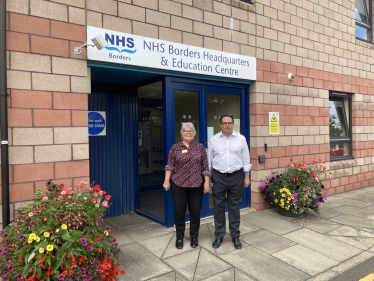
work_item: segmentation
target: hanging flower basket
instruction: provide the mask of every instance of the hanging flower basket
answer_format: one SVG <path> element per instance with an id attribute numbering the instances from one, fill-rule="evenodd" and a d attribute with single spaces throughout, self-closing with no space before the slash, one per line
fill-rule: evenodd
<path id="1" fill-rule="evenodd" d="M 116 240 L 110 233 L 110 228 L 100 226 L 99 222 L 103 221 L 104 212 L 109 208 L 111 196 L 102 191 L 99 185 L 92 187 L 86 187 L 87 183 L 77 184 L 75 192 L 72 188 L 65 188 L 63 184 L 57 185 L 51 182 L 47 182 L 47 191 L 44 196 L 41 190 L 36 191 L 33 197 L 33 203 L 26 207 L 16 210 L 16 216 L 5 230 L 0 232 L 3 242 L 0 251 L 0 275 L 3 281 L 16 280 L 36 281 L 41 280 L 49 281 L 56 280 L 68 281 L 83 280 L 91 280 L 96 276 L 106 280 L 115 280 L 118 275 L 126 273 L 118 269 L 121 263 L 117 260 L 120 253 Z"/>
<path id="2" fill-rule="evenodd" d="M 283 174 L 276 174 L 263 180 L 261 185 L 258 189 L 263 193 L 265 200 L 273 204 L 278 204 L 278 212 L 283 215 L 294 217 L 303 213 L 310 209 L 319 214 L 320 212 L 319 206 L 325 201 L 328 196 L 327 193 L 323 192 L 324 187 L 323 182 L 326 178 L 331 178 L 331 176 L 326 174 L 326 169 L 323 162 L 320 159 L 309 164 L 304 161 L 299 162 L 291 160 L 290 158 L 291 164 L 290 163 Z M 291 214 L 292 212 L 295 216 Z"/>

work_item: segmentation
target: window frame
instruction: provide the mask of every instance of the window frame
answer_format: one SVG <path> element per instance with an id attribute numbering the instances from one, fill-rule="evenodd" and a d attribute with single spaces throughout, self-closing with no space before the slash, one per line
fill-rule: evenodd
<path id="1" fill-rule="evenodd" d="M 374 2 L 370 0 L 369 3 L 368 11 L 368 15 L 369 23 L 371 23 L 371 25 L 368 25 L 362 22 L 355 19 L 355 29 L 357 25 L 366 29 L 369 31 L 370 31 L 370 37 L 368 40 L 355 36 L 356 39 L 369 43 L 372 43 L 373 41 L 373 28 L 372 13 L 373 15 L 372 6 L 372 2 Z M 361 0 L 364 1 L 366 0 Z M 358 0 L 354 0 L 356 1 Z"/>
<path id="2" fill-rule="evenodd" d="M 247 4 L 252 4 L 251 0 L 239 0 L 242 2 L 249 3 Z"/>
<path id="3" fill-rule="evenodd" d="M 353 159 L 352 136 L 352 127 L 353 129 L 352 120 L 352 94 L 343 92 L 338 92 L 334 91 L 329 93 L 329 102 L 332 101 L 342 101 L 344 105 L 344 98 L 348 98 L 348 106 L 349 114 L 348 118 L 349 118 L 348 124 L 345 124 L 346 130 L 348 129 L 348 133 L 349 131 L 348 137 L 331 137 L 330 134 L 330 129 L 329 131 L 329 135 L 330 139 L 329 143 L 329 147 L 331 147 L 331 143 L 349 143 L 349 155 L 332 157 L 330 156 L 330 161 L 335 161 L 349 159 Z M 329 117 L 330 115 L 330 106 L 329 108 Z"/>

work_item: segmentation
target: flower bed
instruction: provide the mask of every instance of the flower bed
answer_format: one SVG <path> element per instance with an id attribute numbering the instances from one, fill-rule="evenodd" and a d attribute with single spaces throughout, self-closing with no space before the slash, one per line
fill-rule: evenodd
<path id="1" fill-rule="evenodd" d="M 101 190 L 99 185 L 92 187 L 86 187 L 87 183 L 76 184 L 76 190 L 52 183 L 47 181 L 47 191 L 45 196 L 40 189 L 33 196 L 33 203 L 26 207 L 16 210 L 16 216 L 5 230 L 1 231 L 3 242 L 0 251 L 0 276 L 4 281 L 13 280 L 64 280 L 68 281 L 79 280 L 90 280 L 97 276 L 106 280 L 114 280 L 118 275 L 126 273 L 117 269 L 120 264 L 118 258 L 120 251 L 115 238 L 111 235 L 109 227 L 103 227 L 99 224 L 103 219 L 104 213 L 109 206 L 110 195 L 106 195 L 106 192 Z"/>
<path id="2" fill-rule="evenodd" d="M 298 162 L 290 159 L 291 162 L 286 169 L 285 174 L 276 174 L 263 180 L 261 185 L 258 190 L 263 193 L 265 200 L 273 204 L 278 204 L 280 207 L 298 214 L 303 213 L 310 209 L 319 214 L 320 212 L 319 206 L 325 201 L 328 196 L 327 193 L 323 192 L 324 187 L 323 182 L 327 177 L 331 179 L 331 176 L 326 175 L 326 168 L 321 160 L 313 162 L 307 165 L 305 161 Z"/>

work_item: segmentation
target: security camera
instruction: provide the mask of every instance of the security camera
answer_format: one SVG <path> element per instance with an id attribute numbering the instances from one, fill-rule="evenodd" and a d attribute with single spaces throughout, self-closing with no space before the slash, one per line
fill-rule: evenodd
<path id="1" fill-rule="evenodd" d="M 291 73 L 289 73 L 288 76 L 289 81 L 292 81 L 294 79 L 295 75 Z"/>
<path id="2" fill-rule="evenodd" d="M 91 39 L 91 40 L 97 48 L 99 50 L 100 50 L 108 46 L 109 45 L 107 41 L 106 41 L 102 35 L 99 35 L 95 37 Z"/>
<path id="3" fill-rule="evenodd" d="M 76 47 L 74 48 L 74 52 L 76 55 L 80 55 L 82 54 L 82 50 L 83 48 L 87 48 L 89 46 L 95 47 L 99 50 L 100 50 L 108 46 L 109 45 L 102 35 L 99 35 L 95 37 L 90 40 L 94 43 L 94 45 L 90 44 L 87 44 L 87 42 L 81 46 L 80 47 Z"/>

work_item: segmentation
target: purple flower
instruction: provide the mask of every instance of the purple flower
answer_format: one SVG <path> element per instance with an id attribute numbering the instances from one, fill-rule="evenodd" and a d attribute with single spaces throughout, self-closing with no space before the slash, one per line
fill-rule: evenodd
<path id="1" fill-rule="evenodd" d="M 11 218 L 10 220 L 11 222 L 14 221 L 14 218 Z"/>
<path id="2" fill-rule="evenodd" d="M 4 258 L 7 254 L 8 253 L 4 251 L 2 254 L 2 255 Z"/>
<path id="3" fill-rule="evenodd" d="M 59 185 L 62 187 L 64 187 L 64 184 Z"/>
<path id="4" fill-rule="evenodd" d="M 82 243 L 86 243 L 87 242 L 87 238 L 84 237 L 80 239 L 81 244 Z"/>
<path id="5" fill-rule="evenodd" d="M 89 245 L 87 248 L 87 249 L 90 253 L 93 249 L 93 247 Z"/>
<path id="6" fill-rule="evenodd" d="M 20 235 L 18 238 L 19 240 L 23 240 L 24 239 L 24 235 Z"/>
<path id="7" fill-rule="evenodd" d="M 30 244 L 26 241 L 23 245 L 26 247 Z"/>
<path id="8" fill-rule="evenodd" d="M 323 194 L 323 195 L 326 199 L 328 196 L 328 194 L 324 193 Z"/>
<path id="9" fill-rule="evenodd" d="M 83 269 L 87 269 L 87 265 L 85 265 L 84 264 Z"/>
<path id="10" fill-rule="evenodd" d="M 321 205 L 321 202 L 317 201 L 319 202 L 316 202 L 317 207 L 318 206 Z"/>
<path id="11" fill-rule="evenodd" d="M 44 202 L 47 204 L 45 205 L 49 205 L 49 201 Z"/>
<path id="12" fill-rule="evenodd" d="M 114 243 L 116 243 L 116 239 L 114 237 L 113 242 Z"/>
<path id="13" fill-rule="evenodd" d="M 101 240 L 104 241 L 105 241 L 105 237 L 102 237 Z"/>
<path id="14" fill-rule="evenodd" d="M 261 186 L 261 188 L 265 188 L 266 184 L 262 183 Z"/>
<path id="15" fill-rule="evenodd" d="M 297 200 L 299 199 L 295 198 L 291 200 L 295 203 L 299 201 Z"/>
<path id="16" fill-rule="evenodd" d="M 32 227 L 35 223 L 35 221 L 32 221 L 31 224 Z"/>
<path id="17" fill-rule="evenodd" d="M 94 263 L 95 259 L 92 259 L 90 261 L 92 265 Z"/>
<path id="18" fill-rule="evenodd" d="M 110 229 L 110 227 L 106 226 L 105 229 L 107 231 L 111 230 Z"/>
<path id="19" fill-rule="evenodd" d="M 64 275 L 59 275 L 58 278 L 60 280 L 65 280 L 65 279 Z"/>
<path id="20" fill-rule="evenodd" d="M 118 244 L 118 243 L 116 243 L 115 245 L 117 248 Z"/>
<path id="21" fill-rule="evenodd" d="M 4 234 L 4 238 L 8 238 L 10 236 L 8 234 Z"/>
<path id="22" fill-rule="evenodd" d="M 87 242 L 82 242 L 82 246 L 87 246 Z"/>
<path id="23" fill-rule="evenodd" d="M 51 181 L 48 181 L 47 184 L 50 185 L 51 185 Z"/>

